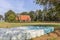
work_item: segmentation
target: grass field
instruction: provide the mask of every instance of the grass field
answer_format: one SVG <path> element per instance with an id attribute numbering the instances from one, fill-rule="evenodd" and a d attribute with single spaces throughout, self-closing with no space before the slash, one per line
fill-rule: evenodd
<path id="1" fill-rule="evenodd" d="M 25 26 L 36 25 L 42 25 L 46 26 L 44 25 L 49 26 L 55 26 L 53 27 L 58 26 L 60 27 L 60 23 L 45 23 L 39 22 L 27 23 L 12 23 L 4 22 L 0 22 L 0 28 L 7 28 L 14 27 Z"/>

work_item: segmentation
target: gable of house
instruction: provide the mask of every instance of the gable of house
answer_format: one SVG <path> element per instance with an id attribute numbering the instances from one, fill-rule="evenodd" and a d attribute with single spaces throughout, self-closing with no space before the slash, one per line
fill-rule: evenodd
<path id="1" fill-rule="evenodd" d="M 31 19 L 29 15 L 21 15 L 17 17 L 16 16 L 16 20 L 27 21 L 31 21 Z"/>

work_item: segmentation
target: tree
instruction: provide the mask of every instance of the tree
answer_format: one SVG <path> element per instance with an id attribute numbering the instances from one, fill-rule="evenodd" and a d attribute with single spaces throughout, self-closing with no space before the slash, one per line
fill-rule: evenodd
<path id="1" fill-rule="evenodd" d="M 47 4 L 51 7 L 52 4 L 55 5 L 58 3 L 60 3 L 60 0 L 36 0 L 36 4 L 43 5 L 47 5 Z"/>
<path id="2" fill-rule="evenodd" d="M 47 13 L 45 17 L 47 17 L 44 19 L 51 21 L 59 21 L 60 19 L 60 12 L 58 11 L 54 8 L 52 8 L 54 9 L 50 8 Z"/>
<path id="3" fill-rule="evenodd" d="M 45 13 L 47 12 L 49 9 L 51 9 L 52 7 L 53 11 L 50 11 L 50 13 L 53 13 L 53 15 L 57 13 L 60 11 L 60 0 L 36 0 L 36 3 L 40 5 L 43 5 L 44 9 L 43 8 L 44 11 L 42 15 L 42 20 L 44 20 Z M 53 18 L 54 16 L 52 18 L 55 19 Z M 52 14 L 51 15 L 52 16 Z M 48 7 L 48 8 L 47 8 Z M 51 17 L 50 18 L 51 18 Z"/>
<path id="4" fill-rule="evenodd" d="M 55 17 L 56 19 L 54 20 L 59 21 L 60 21 L 60 13 L 56 13 Z"/>
<path id="5" fill-rule="evenodd" d="M 44 12 L 42 14 L 42 20 L 44 20 L 45 13 L 47 9 L 47 0 L 36 0 L 36 3 L 40 5 L 43 5 L 44 9 Z"/>
<path id="6" fill-rule="evenodd" d="M 27 12 L 24 12 L 20 13 L 20 15 L 28 15 L 28 13 Z"/>
<path id="7" fill-rule="evenodd" d="M 5 13 L 5 21 L 8 22 L 14 22 L 16 17 L 15 12 L 14 12 L 11 10 L 9 10 L 9 11 Z"/>
<path id="8" fill-rule="evenodd" d="M 32 21 L 34 21 L 36 16 L 35 17 L 35 12 L 34 11 L 30 11 L 29 14 L 31 18 Z"/>
<path id="9" fill-rule="evenodd" d="M 36 10 L 36 17 L 37 21 L 41 21 L 42 19 L 41 20 L 42 16 L 42 11 L 40 10 Z"/>

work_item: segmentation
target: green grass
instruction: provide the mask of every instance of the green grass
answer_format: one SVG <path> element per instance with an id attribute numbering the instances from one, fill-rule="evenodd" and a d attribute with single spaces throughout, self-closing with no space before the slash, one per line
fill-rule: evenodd
<path id="1" fill-rule="evenodd" d="M 48 40 L 58 40 L 55 38 L 51 38 Z"/>
<path id="2" fill-rule="evenodd" d="M 60 27 L 60 23 L 47 23 L 39 22 L 27 23 L 12 23 L 4 22 L 0 22 L 0 29 L 1 27 L 4 28 L 8 28 L 13 27 L 24 26 L 36 25 L 38 25 L 49 26 Z"/>

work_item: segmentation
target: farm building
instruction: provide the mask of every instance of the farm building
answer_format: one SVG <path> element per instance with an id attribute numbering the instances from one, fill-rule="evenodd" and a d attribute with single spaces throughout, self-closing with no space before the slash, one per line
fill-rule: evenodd
<path id="1" fill-rule="evenodd" d="M 17 20 L 24 22 L 30 22 L 31 21 L 31 17 L 28 15 L 19 15 L 16 17 L 16 21 Z"/>

